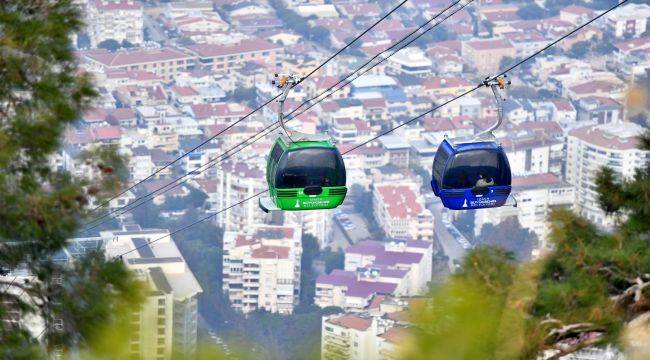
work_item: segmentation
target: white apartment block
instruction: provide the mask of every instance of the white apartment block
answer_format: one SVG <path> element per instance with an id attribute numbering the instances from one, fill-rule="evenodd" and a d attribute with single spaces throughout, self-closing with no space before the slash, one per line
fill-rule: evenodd
<path id="1" fill-rule="evenodd" d="M 404 74 L 418 76 L 423 76 L 431 73 L 433 63 L 425 54 L 422 50 L 416 47 L 410 47 L 398 52 L 387 61 L 387 73 Z"/>
<path id="2" fill-rule="evenodd" d="M 302 248 L 301 244 L 302 238 L 300 228 L 296 226 L 257 225 L 247 235 L 231 231 L 224 233 L 223 282 L 223 291 L 227 294 L 234 309 L 246 313 L 260 309 L 275 313 L 286 314 L 292 314 L 294 306 L 298 304 L 300 289 L 300 276 Z"/>
<path id="3" fill-rule="evenodd" d="M 637 138 L 646 129 L 633 123 L 618 123 L 583 127 L 570 131 L 567 140 L 567 150 L 566 181 L 575 187 L 575 198 L 573 206 L 574 210 L 597 225 L 607 228 L 614 226 L 614 219 L 603 212 L 599 207 L 595 181 L 596 174 L 604 166 L 608 166 L 623 179 L 630 179 L 634 176 L 635 170 L 645 165 L 650 159 L 650 153 L 637 148 L 639 144 Z"/>
<path id="4" fill-rule="evenodd" d="M 648 18 L 650 18 L 650 5 L 646 4 L 628 4 L 607 15 L 607 25 L 614 33 L 616 37 L 623 37 L 627 35 L 638 37 L 646 31 L 647 27 Z"/>
<path id="5" fill-rule="evenodd" d="M 517 207 L 503 207 L 491 209 L 475 210 L 475 224 L 474 233 L 478 237 L 484 224 L 488 223 L 496 225 L 510 216 L 517 216 L 521 226 L 534 232 L 540 241 L 539 248 L 544 250 L 547 246 L 547 239 L 549 232 L 549 226 L 547 219 L 552 209 L 560 207 L 570 208 L 573 204 L 574 194 L 573 186 L 561 180 L 557 175 L 549 173 L 518 177 L 513 177 L 512 182 L 513 190 L 512 194 L 517 200 Z"/>
<path id="6" fill-rule="evenodd" d="M 423 200 L 419 195 L 418 185 L 414 183 L 405 182 L 398 184 L 378 184 L 374 186 L 373 193 L 373 208 L 376 219 L 379 225 L 389 238 L 405 238 L 429 240 L 433 240 L 433 230 L 434 226 L 432 213 L 424 206 Z"/>
<path id="7" fill-rule="evenodd" d="M 325 360 L 343 359 L 358 360 L 364 360 L 368 359 L 379 360 L 398 359 L 404 343 L 409 334 L 409 324 L 404 320 L 408 301 L 391 297 L 379 296 L 373 300 L 373 308 L 361 313 L 347 313 L 330 315 L 322 317 L 321 346 L 321 358 Z M 394 306 L 397 302 L 401 305 Z"/>
<path id="8" fill-rule="evenodd" d="M 258 193 L 267 189 L 267 185 L 261 165 L 250 161 L 237 159 L 235 160 L 229 160 L 219 164 L 216 173 L 217 193 L 221 195 L 215 208 L 226 209 L 216 216 L 216 224 L 226 231 L 246 231 L 255 225 L 263 223 L 266 216 L 265 212 L 260 211 L 257 201 L 247 201 L 237 206 L 232 206 Z"/>
<path id="9" fill-rule="evenodd" d="M 335 270 L 328 274 L 320 275 L 316 281 L 315 304 L 321 307 L 336 306 L 343 308 L 347 311 L 362 311 L 368 308 L 373 298 L 378 295 L 413 296 L 425 293 L 431 277 L 433 242 L 414 240 L 402 241 L 398 240 L 389 242 L 369 241 L 363 241 L 351 246 L 346 249 L 344 270 Z"/>
<path id="10" fill-rule="evenodd" d="M 560 175 L 562 171 L 562 162 L 564 145 L 562 141 L 532 132 L 523 132 L 514 136 L 501 139 L 500 140 L 508 158 L 513 176 L 525 176 L 537 174 L 542 174 L 550 172 Z"/>
<path id="11" fill-rule="evenodd" d="M 144 38 L 143 27 L 144 17 L 143 8 L 139 1 L 135 0 L 91 0 L 88 5 L 87 10 L 87 20 L 89 35 L 92 47 L 97 47 L 98 44 L 105 40 L 111 39 L 121 42 L 125 40 L 135 45 L 143 43 Z"/>
<path id="12" fill-rule="evenodd" d="M 136 273 L 152 287 L 140 310 L 132 315 L 132 324 L 136 330 L 131 336 L 130 349 L 133 356 L 145 359 L 171 359 L 174 353 L 190 357 L 196 351 L 197 333 L 197 298 L 202 289 L 167 230 L 156 229 L 136 230 L 126 231 L 109 231 L 101 232 L 101 237 L 106 239 L 106 255 L 110 257 L 120 257 L 127 267 Z"/>

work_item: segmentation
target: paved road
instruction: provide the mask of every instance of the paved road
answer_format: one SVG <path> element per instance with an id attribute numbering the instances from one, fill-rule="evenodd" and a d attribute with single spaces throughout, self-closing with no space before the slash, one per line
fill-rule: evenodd
<path id="1" fill-rule="evenodd" d="M 466 252 L 455 238 L 450 234 L 442 221 L 442 211 L 443 207 L 441 201 L 436 201 L 428 205 L 428 208 L 432 213 L 434 217 L 434 223 L 435 235 L 439 242 L 444 252 L 449 258 L 449 267 L 452 272 L 454 269 L 454 260 L 461 261 Z"/>

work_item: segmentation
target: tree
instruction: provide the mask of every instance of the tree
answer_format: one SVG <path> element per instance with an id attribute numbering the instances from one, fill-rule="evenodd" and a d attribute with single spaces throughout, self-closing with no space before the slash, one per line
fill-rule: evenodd
<path id="1" fill-rule="evenodd" d="M 552 99 L 556 97 L 555 93 L 549 90 L 545 89 L 539 89 L 537 92 L 537 97 L 543 100 L 548 100 Z"/>
<path id="2" fill-rule="evenodd" d="M 580 59 L 585 57 L 590 50 L 592 44 L 588 41 L 581 41 L 572 45 L 571 49 L 569 50 L 568 55 L 574 58 Z"/>
<path id="3" fill-rule="evenodd" d="M 89 356 L 122 357 L 130 333 L 125 319 L 138 304 L 142 295 L 135 277 L 118 261 L 106 259 L 103 254 L 92 251 L 82 255 L 70 265 L 55 261 L 53 255 L 61 250 L 90 218 L 101 215 L 101 211 L 91 212 L 89 203 L 101 203 L 114 194 L 120 183 L 124 160 L 111 149 L 92 150 L 82 164 L 87 167 L 86 178 L 79 178 L 53 168 L 49 161 L 60 146 L 63 131 L 75 122 L 89 106 L 96 93 L 87 77 L 80 74 L 72 48 L 71 35 L 82 31 L 82 19 L 77 6 L 70 1 L 26 1 L 0 3 L 0 117 L 0 223 L 0 269 L 25 269 L 36 278 L 29 282 L 0 280 L 0 350 L 4 357 L 46 358 L 45 352 L 57 348 L 66 352 L 72 347 Z M 47 325 L 37 341 L 21 321 L 5 321 L 14 316 L 23 319 L 29 316 L 41 317 Z M 39 347 L 38 340 L 45 342 L 45 348 Z"/>
<path id="4" fill-rule="evenodd" d="M 99 43 L 97 46 L 99 48 L 105 49 L 111 52 L 114 52 L 121 48 L 121 44 L 117 41 L 113 39 L 108 39 Z"/>
<path id="5" fill-rule="evenodd" d="M 76 45 L 78 49 L 87 49 L 91 47 L 91 43 L 88 34 L 82 32 L 82 33 L 77 34 L 77 43 Z"/>
<path id="6" fill-rule="evenodd" d="M 482 226 L 479 238 L 479 243 L 486 245 L 501 247 L 513 253 L 516 259 L 521 260 L 529 260 L 532 250 L 537 245 L 537 237 L 532 231 L 522 228 L 517 217 L 512 216 L 507 218 L 495 226 L 491 224 L 487 223 Z"/>
<path id="7" fill-rule="evenodd" d="M 255 87 L 247 88 L 242 87 L 238 87 L 228 94 L 229 98 L 237 102 L 244 103 L 250 106 L 256 107 L 260 104 L 258 104 L 256 88 Z"/>
<path id="8" fill-rule="evenodd" d="M 490 38 L 494 36 L 494 30 L 495 24 L 491 22 L 488 20 L 482 20 L 481 23 L 485 28 L 488 31 L 489 35 Z M 478 36 L 477 34 L 476 36 Z"/>
<path id="9" fill-rule="evenodd" d="M 546 11 L 535 3 L 531 3 L 520 7 L 517 11 L 517 15 L 525 20 L 534 20 L 541 19 L 546 17 Z"/>
<path id="10" fill-rule="evenodd" d="M 136 45 L 133 44 L 129 41 L 125 39 L 121 42 L 121 47 L 127 49 L 132 48 Z"/>
<path id="11" fill-rule="evenodd" d="M 543 351 L 554 360 L 588 347 L 610 345 L 626 347 L 628 339 L 621 335 L 626 331 L 637 331 L 636 336 L 646 336 L 650 318 L 650 255 L 648 245 L 650 202 L 650 161 L 646 161 L 642 168 L 638 169 L 632 179 L 625 180 L 608 168 L 604 168 L 596 175 L 596 189 L 599 194 L 599 204 L 604 211 L 618 220 L 616 228 L 610 232 L 602 231 L 584 218 L 566 209 L 555 209 L 549 218 L 551 229 L 549 237 L 556 249 L 534 263 L 515 264 L 509 252 L 491 247 L 478 248 L 469 254 L 460 273 L 454 275 L 446 285 L 434 289 L 431 308 L 415 309 L 414 317 L 423 330 L 414 334 L 419 358 L 447 358 L 451 351 L 457 351 L 455 358 L 537 358 Z M 640 343 L 635 350 L 639 358 L 646 358 L 650 350 L 647 343 Z M 639 141 L 640 148 L 650 152 L 650 130 Z"/>

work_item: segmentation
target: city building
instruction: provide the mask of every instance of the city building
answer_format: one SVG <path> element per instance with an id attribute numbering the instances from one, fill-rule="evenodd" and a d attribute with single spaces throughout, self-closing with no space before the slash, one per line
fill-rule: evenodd
<path id="1" fill-rule="evenodd" d="M 321 358 L 325 360 L 346 359 L 357 360 L 374 359 L 381 360 L 398 359 L 408 335 L 411 324 L 406 320 L 410 299 L 387 296 L 378 296 L 373 299 L 371 307 L 362 313 L 345 313 L 329 315 L 322 318 L 321 339 Z"/>
<path id="2" fill-rule="evenodd" d="M 216 177 L 214 181 L 217 183 L 217 192 L 221 195 L 216 208 L 225 210 L 216 215 L 216 222 L 218 226 L 227 231 L 233 231 L 237 230 L 244 231 L 253 227 L 253 225 L 263 223 L 265 218 L 265 213 L 260 210 L 256 201 L 247 201 L 238 206 L 234 205 L 267 189 L 267 184 L 265 179 L 265 175 L 260 165 L 242 160 L 229 160 L 217 165 Z"/>
<path id="3" fill-rule="evenodd" d="M 133 45 L 137 45 L 142 43 L 144 39 L 143 25 L 144 21 L 144 14 L 142 4 L 137 0 L 89 0 L 87 8 L 87 28 L 92 48 L 106 40 L 114 40 L 120 43 L 127 41 Z"/>
<path id="4" fill-rule="evenodd" d="M 626 36 L 637 37 L 647 31 L 648 18 L 650 18 L 650 5 L 646 4 L 631 3 L 620 7 L 617 11 L 608 14 L 606 20 L 608 28 L 613 32 L 616 37 L 624 37 Z"/>
<path id="5" fill-rule="evenodd" d="M 177 49 L 168 47 L 153 49 L 138 49 L 125 51 L 111 52 L 98 50 L 85 53 L 85 58 L 91 68 L 96 67 L 105 71 L 116 70 L 145 71 L 153 73 L 167 81 L 172 79 L 181 73 L 194 68 L 194 56 L 186 54 Z"/>
<path id="6" fill-rule="evenodd" d="M 486 40 L 475 40 L 463 42 L 462 49 L 463 56 L 471 65 L 477 69 L 478 73 L 482 76 L 490 76 L 499 69 L 501 60 L 505 57 L 515 58 L 517 50 L 508 40 L 502 39 L 488 39 Z"/>
<path id="7" fill-rule="evenodd" d="M 393 240 L 389 242 L 363 241 L 347 248 L 345 254 L 345 266 L 343 270 L 335 270 L 328 274 L 319 275 L 316 282 L 315 304 L 321 307 L 336 306 L 343 308 L 349 311 L 361 311 L 367 308 L 376 295 L 412 296 L 422 294 L 426 291 L 431 275 L 433 243 L 419 240 Z"/>
<path id="8" fill-rule="evenodd" d="M 384 184 L 375 184 L 373 191 L 373 208 L 376 220 L 379 225 L 389 238 L 405 238 L 433 240 L 433 217 L 430 211 L 425 207 L 422 199 L 419 195 L 419 188 L 416 183 L 401 182 L 397 184 L 388 183 Z"/>
<path id="9" fill-rule="evenodd" d="M 639 144 L 638 137 L 645 129 L 637 124 L 624 122 L 616 124 L 593 125 L 575 129 L 569 132 L 567 139 L 566 181 L 575 187 L 575 197 L 573 209 L 578 213 L 597 225 L 607 228 L 614 226 L 614 218 L 605 214 L 599 205 L 595 182 L 595 178 L 602 166 L 608 166 L 619 176 L 624 179 L 631 179 L 637 169 L 645 165 L 650 159 L 650 153 L 638 149 Z"/>
<path id="10" fill-rule="evenodd" d="M 198 63 L 207 66 L 211 66 L 212 70 L 219 73 L 227 73 L 242 68 L 246 62 L 263 62 L 275 66 L 282 58 L 282 54 L 283 50 L 281 46 L 259 39 L 246 39 L 234 44 L 211 44 L 205 43 L 186 46 L 187 50 L 198 57 Z"/>
<path id="11" fill-rule="evenodd" d="M 171 359 L 174 354 L 190 356 L 196 351 L 198 314 L 197 305 L 197 297 L 203 290 L 183 258 L 168 230 L 154 229 L 143 229 L 117 231 L 104 231 L 99 234 L 105 239 L 105 249 L 107 256 L 121 259 L 128 268 L 136 273 L 138 277 L 147 282 L 151 289 L 139 311 L 133 314 L 131 320 L 134 330 L 130 344 L 131 353 L 137 357 L 147 359 Z"/>
<path id="12" fill-rule="evenodd" d="M 292 314 L 294 306 L 298 304 L 300 290 L 300 276 L 302 247 L 301 243 L 302 239 L 301 229 L 297 226 L 258 225 L 246 233 L 230 231 L 224 234 L 223 279 L 223 290 L 228 296 L 233 308 L 244 313 L 262 309 L 270 312 L 284 314 Z"/>
<path id="13" fill-rule="evenodd" d="M 387 68 L 388 72 L 398 75 L 401 74 L 420 76 L 429 75 L 433 64 L 431 60 L 427 58 L 425 53 L 420 49 L 416 47 L 408 47 L 398 52 L 387 61 Z"/>

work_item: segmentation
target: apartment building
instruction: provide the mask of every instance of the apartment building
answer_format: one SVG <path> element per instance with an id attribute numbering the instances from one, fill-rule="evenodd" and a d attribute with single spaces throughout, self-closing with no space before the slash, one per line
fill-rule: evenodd
<path id="1" fill-rule="evenodd" d="M 562 164 L 564 156 L 564 143 L 560 140 L 550 136 L 533 131 L 521 131 L 500 140 L 508 158 L 513 176 L 524 176 L 552 172 L 559 176 L 562 172 Z"/>
<path id="2" fill-rule="evenodd" d="M 205 43 L 186 46 L 186 49 L 199 58 L 197 62 L 205 66 L 210 66 L 215 72 L 222 73 L 228 73 L 234 70 L 240 69 L 247 62 L 263 62 L 268 64 L 275 65 L 281 60 L 283 51 L 282 47 L 267 41 L 259 39 L 244 39 L 239 42 L 232 44 L 211 44 Z"/>
<path id="3" fill-rule="evenodd" d="M 648 18 L 650 18 L 650 5 L 646 4 L 638 4 L 634 3 L 623 6 L 618 10 L 607 15 L 606 22 L 609 29 L 613 32 L 615 36 L 620 38 L 626 36 L 637 37 L 646 32 L 647 28 Z"/>
<path id="4" fill-rule="evenodd" d="M 144 41 L 144 34 L 143 30 L 144 16 L 143 8 L 139 0 L 89 0 L 87 8 L 87 28 L 92 48 L 96 46 L 103 41 L 111 39 L 120 42 L 125 40 L 135 45 L 140 44 Z"/>
<path id="5" fill-rule="evenodd" d="M 227 231 L 245 231 L 253 226 L 264 222 L 265 213 L 259 210 L 257 201 L 247 201 L 238 206 L 231 206 L 256 194 L 267 189 L 265 175 L 262 169 L 262 164 L 243 160 L 236 159 L 223 162 L 217 166 L 215 181 L 217 185 L 217 192 L 221 194 L 217 208 L 226 210 L 216 215 L 216 219 L 217 225 Z"/>
<path id="6" fill-rule="evenodd" d="M 355 359 L 362 360 L 369 359 L 386 360 L 399 358 L 401 347 L 409 335 L 410 324 L 405 321 L 407 308 L 410 299 L 397 298 L 386 296 L 379 296 L 373 300 L 373 308 L 361 313 L 346 313 L 329 315 L 322 318 L 321 344 L 321 358 L 326 360 L 335 359 Z"/>
<path id="7" fill-rule="evenodd" d="M 177 49 L 169 47 L 163 47 L 155 49 L 139 49 L 124 51 L 112 52 L 98 50 L 94 51 L 90 51 L 84 54 L 90 68 L 104 69 L 104 71 L 115 70 L 146 71 L 151 72 L 161 77 L 166 81 L 171 80 L 181 73 L 194 68 L 194 56 L 186 54 Z"/>
<path id="8" fill-rule="evenodd" d="M 228 296 L 233 308 L 244 313 L 260 309 L 275 313 L 286 314 L 292 314 L 294 306 L 298 304 L 300 289 L 300 276 L 302 248 L 301 244 L 302 236 L 300 228 L 295 226 L 258 225 L 246 234 L 233 231 L 224 233 L 223 282 L 223 290 Z"/>
<path id="9" fill-rule="evenodd" d="M 197 333 L 197 298 L 202 289 L 167 230 L 157 229 L 136 229 L 119 231 L 106 231 L 99 233 L 105 240 L 105 249 L 108 257 L 120 257 L 126 266 L 148 283 L 151 289 L 139 311 L 132 314 L 131 322 L 135 331 L 131 336 L 130 349 L 133 357 L 145 359 L 171 359 L 174 354 L 186 356 L 191 356 L 196 351 Z M 155 247 L 149 243 L 155 240 Z"/>
<path id="10" fill-rule="evenodd" d="M 556 174 L 548 173 L 525 176 L 513 177 L 512 181 L 513 189 L 512 195 L 517 199 L 517 207 L 503 207 L 492 209 L 476 210 L 475 215 L 475 224 L 474 232 L 477 237 L 480 233 L 483 226 L 488 223 L 496 225 L 510 216 L 517 216 L 521 226 L 534 232 L 539 239 L 538 249 L 547 249 L 547 239 L 550 227 L 547 221 L 550 212 L 555 208 L 571 208 L 574 200 L 574 190 L 573 186 L 563 181 Z"/>
<path id="11" fill-rule="evenodd" d="M 386 183 L 388 184 L 375 184 L 373 191 L 373 208 L 376 220 L 379 225 L 389 238 L 405 238 L 433 240 L 433 217 L 430 211 L 425 207 L 422 199 L 419 195 L 418 185 L 414 183 L 403 182 L 399 184 Z"/>
<path id="12" fill-rule="evenodd" d="M 574 210 L 597 225 L 607 228 L 614 226 L 614 219 L 603 212 L 599 207 L 595 181 L 596 174 L 604 165 L 612 168 L 617 175 L 624 179 L 631 179 L 637 169 L 645 165 L 650 159 L 650 153 L 638 149 L 638 137 L 646 129 L 636 124 L 624 122 L 617 124 L 608 124 L 593 126 L 587 126 L 570 131 L 567 138 L 567 150 L 566 181 L 575 187 L 575 199 L 573 205 Z"/>
<path id="13" fill-rule="evenodd" d="M 348 144 L 346 143 L 357 144 L 369 140 L 372 136 L 373 132 L 366 120 L 343 118 L 338 118 L 333 120 L 333 124 L 331 130 L 331 135 L 337 144 Z"/>
<path id="14" fill-rule="evenodd" d="M 341 307 L 349 311 L 362 311 L 370 305 L 373 298 L 379 294 L 401 296 L 411 296 L 423 293 L 431 276 L 432 242 L 413 240 L 394 240 L 386 243 L 375 241 L 363 241 L 347 248 L 345 258 L 345 270 L 335 270 L 328 274 L 320 275 L 316 281 L 315 304 L 321 307 L 334 306 Z"/>
<path id="15" fill-rule="evenodd" d="M 478 73 L 482 76 L 489 76 L 498 70 L 501 60 L 505 57 L 515 58 L 517 52 L 514 46 L 508 40 L 502 39 L 489 39 L 485 40 L 475 40 L 463 42 L 462 47 L 462 55 L 471 65 L 477 69 Z"/>
<path id="16" fill-rule="evenodd" d="M 418 76 L 430 75 L 433 63 L 422 50 L 416 47 L 409 47 L 398 52 L 387 61 L 387 73 L 399 75 L 402 74 Z"/>

